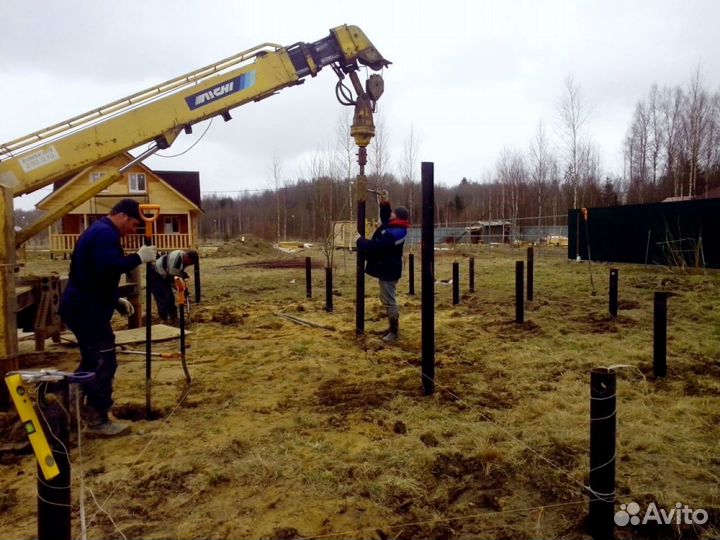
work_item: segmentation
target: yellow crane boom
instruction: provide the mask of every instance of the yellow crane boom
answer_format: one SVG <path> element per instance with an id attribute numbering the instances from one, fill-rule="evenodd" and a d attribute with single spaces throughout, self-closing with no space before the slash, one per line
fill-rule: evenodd
<path id="1" fill-rule="evenodd" d="M 314 77 L 324 67 L 330 65 L 339 78 L 335 93 L 342 104 L 355 106 L 355 122 L 351 131 L 362 152 L 374 133 L 372 111 L 383 90 L 382 78 L 372 74 L 363 87 L 356 75 L 361 65 L 377 71 L 390 64 L 357 26 L 343 25 L 330 30 L 329 35 L 312 43 L 301 42 L 285 47 L 266 43 L 51 126 L 0 145 L 0 376 L 16 368 L 17 341 L 15 317 L 15 249 L 32 236 L 122 177 L 123 169 L 108 170 L 100 181 L 92 183 L 71 202 L 15 235 L 12 198 L 38 190 L 56 181 L 82 174 L 124 152 L 150 143 L 150 147 L 133 161 L 133 165 L 160 149 L 168 148 L 182 131 L 190 133 L 194 124 L 215 116 L 230 120 L 230 110 L 247 103 L 264 99 L 287 87 L 300 84 L 308 77 Z M 342 84 L 345 76 L 350 78 L 356 97 Z M 0 386 L 0 409 L 4 400 Z"/>

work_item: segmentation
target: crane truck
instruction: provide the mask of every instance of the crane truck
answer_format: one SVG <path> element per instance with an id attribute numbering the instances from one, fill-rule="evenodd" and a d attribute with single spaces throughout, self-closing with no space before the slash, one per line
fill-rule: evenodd
<path id="1" fill-rule="evenodd" d="M 390 64 L 357 26 L 343 25 L 330 30 L 329 35 L 312 43 L 299 42 L 287 47 L 266 43 L 64 121 L 0 145 L 0 379 L 6 372 L 17 369 L 17 337 L 15 315 L 15 291 L 16 249 L 35 234 L 121 178 L 126 170 L 159 150 L 168 148 L 182 132 L 191 133 L 193 124 L 218 116 L 227 121 L 231 119 L 230 110 L 248 103 L 265 99 L 285 88 L 303 83 L 307 77 L 315 77 L 322 68 L 330 66 L 337 75 L 336 96 L 342 105 L 355 106 L 351 134 L 359 148 L 360 173 L 363 178 L 367 146 L 374 135 L 373 113 L 384 88 L 381 74 L 374 73 L 362 84 L 358 74 L 362 66 L 378 72 Z M 123 168 L 106 170 L 101 180 L 91 184 L 71 202 L 16 233 L 13 221 L 13 198 L 33 192 L 57 181 L 78 177 L 118 155 L 147 144 L 148 148 Z"/>

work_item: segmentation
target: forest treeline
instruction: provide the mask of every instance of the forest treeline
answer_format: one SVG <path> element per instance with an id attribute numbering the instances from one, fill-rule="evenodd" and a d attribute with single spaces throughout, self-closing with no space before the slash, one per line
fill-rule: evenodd
<path id="1" fill-rule="evenodd" d="M 566 79 L 553 124 L 547 126 L 541 121 L 525 147 L 505 147 L 497 158 L 494 168 L 476 177 L 435 178 L 436 223 L 443 225 L 464 224 L 480 220 L 524 219 L 546 225 L 563 224 L 569 208 L 606 206 L 658 202 L 670 197 L 706 197 L 720 187 L 720 90 L 710 91 L 704 85 L 699 67 L 685 86 L 661 87 L 654 85 L 637 101 L 623 141 L 624 171 L 608 174 L 592 135 L 592 108 L 573 78 Z M 242 194 L 204 193 L 200 230 L 201 239 L 228 238 L 250 233 L 269 240 L 327 241 L 333 221 L 356 219 L 355 184 L 357 173 L 356 147 L 350 136 L 351 113 L 341 114 L 330 143 L 316 152 L 295 179 L 284 174 L 282 161 L 274 157 L 271 170 L 271 185 L 267 190 Z M 388 190 L 393 204 L 408 206 L 412 223 L 419 222 L 421 199 L 420 176 L 420 140 L 412 127 L 403 142 L 400 155 L 390 156 L 389 136 L 382 113 L 376 116 L 376 134 L 368 148 L 367 187 Z M 16 225 L 24 226 L 33 221 L 38 211 L 16 211 Z M 375 217 L 377 208 L 370 194 L 366 211 L 369 218 Z"/>
<path id="2" fill-rule="evenodd" d="M 552 132 L 560 135 L 552 138 L 542 122 L 525 148 L 505 148 L 498 157 L 494 170 L 480 178 L 436 179 L 435 197 L 437 222 L 442 225 L 464 223 L 480 220 L 536 218 L 546 224 L 562 223 L 569 208 L 606 206 L 658 202 L 670 197 L 704 197 L 720 186 L 720 91 L 710 92 L 703 85 L 699 67 L 686 86 L 666 87 L 651 86 L 647 94 L 637 102 L 623 142 L 624 169 L 622 174 L 605 175 L 598 147 L 593 143 L 591 125 L 592 112 L 579 87 L 571 77 L 566 80 Z M 242 233 L 253 233 L 267 239 L 294 239 L 317 240 L 326 238 L 332 221 L 355 219 L 355 149 L 349 136 L 350 118 L 346 115 L 339 120 L 334 144 L 316 153 L 301 179 L 292 180 L 282 177 L 282 163 L 273 162 L 273 186 L 265 191 L 235 197 L 212 193 L 203 197 L 202 237 L 232 237 Z M 404 142 L 401 156 L 395 158 L 396 166 L 391 170 L 386 129 L 380 115 L 374 139 L 368 149 L 368 186 L 388 190 L 392 203 L 408 206 L 413 221 L 419 221 L 421 203 L 419 150 L 421 142 L 412 130 Z M 368 217 L 375 213 L 375 204 L 370 196 L 367 208 Z"/>

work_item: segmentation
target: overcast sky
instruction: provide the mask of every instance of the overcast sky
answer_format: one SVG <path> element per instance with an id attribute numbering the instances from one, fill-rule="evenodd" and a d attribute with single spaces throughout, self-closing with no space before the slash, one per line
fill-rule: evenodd
<path id="1" fill-rule="evenodd" d="M 383 72 L 386 87 L 380 105 L 393 170 L 397 170 L 411 127 L 420 141 L 420 161 L 434 161 L 436 181 L 455 185 L 463 176 L 477 181 L 492 171 L 503 148 L 526 149 L 541 120 L 550 136 L 557 134 L 557 111 L 567 76 L 572 76 L 592 110 L 587 133 L 599 147 L 605 174 L 622 173 L 622 143 L 636 102 L 645 96 L 652 84 L 686 87 L 699 65 L 706 88 L 716 92 L 720 86 L 720 1 L 583 1 L 437 0 L 325 1 L 153 0 L 114 2 L 102 0 L 3 0 L 0 21 L 0 139 L 3 143 L 268 41 L 286 46 L 299 41 L 311 42 L 327 36 L 330 28 L 344 24 L 357 24 L 385 57 L 394 63 Z M 150 168 L 200 171 L 203 192 L 270 188 L 274 155 L 288 179 L 301 177 L 310 158 L 332 143 L 339 117 L 345 110 L 334 98 L 335 75 L 328 66 L 318 77 L 263 101 L 234 109 L 232 122 L 215 121 L 205 137 L 191 150 L 177 158 L 150 158 Z M 198 139 L 206 124 L 200 124 L 190 136 L 183 134 L 165 154 L 182 153 Z M 15 199 L 16 208 L 30 208 L 46 191 Z"/>

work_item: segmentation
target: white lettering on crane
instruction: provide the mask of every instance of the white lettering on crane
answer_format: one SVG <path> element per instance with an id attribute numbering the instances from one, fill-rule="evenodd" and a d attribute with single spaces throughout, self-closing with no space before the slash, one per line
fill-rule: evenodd
<path id="1" fill-rule="evenodd" d="M 255 84 L 256 76 L 255 71 L 253 70 L 226 81 L 220 83 L 213 87 L 195 94 L 185 97 L 185 101 L 190 109 L 193 110 L 234 93 L 242 91 L 251 87 Z"/>
<path id="2" fill-rule="evenodd" d="M 195 107 L 197 107 L 222 96 L 229 93 L 232 93 L 234 88 L 234 80 L 214 88 L 206 91 L 196 96 L 195 101 Z"/>

